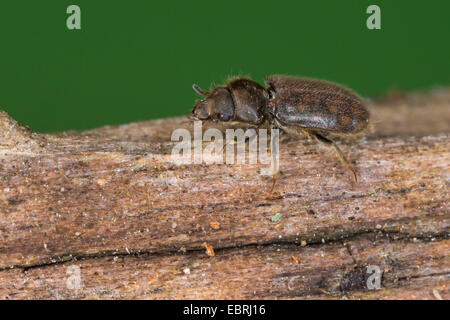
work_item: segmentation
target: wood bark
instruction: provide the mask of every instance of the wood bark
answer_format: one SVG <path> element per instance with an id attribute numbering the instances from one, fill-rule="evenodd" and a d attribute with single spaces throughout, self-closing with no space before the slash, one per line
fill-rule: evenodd
<path id="1" fill-rule="evenodd" d="M 272 178 L 260 175 L 261 164 L 207 164 L 175 165 L 171 159 L 171 134 L 176 127 L 192 130 L 192 124 L 183 117 L 104 127 L 88 131 L 51 134 L 38 134 L 20 125 L 4 112 L 0 112 L 0 299 L 322 299 L 337 298 L 362 299 L 448 299 L 450 282 L 448 189 L 450 176 L 450 88 L 438 88 L 426 92 L 398 93 L 369 101 L 374 129 L 361 139 L 341 138 L 338 143 L 344 152 L 355 164 L 359 177 L 357 186 L 333 152 L 305 139 L 282 140 L 280 151 L 281 174 L 271 192 Z M 373 291 L 367 285 L 370 265 L 381 270 L 381 288 Z"/>

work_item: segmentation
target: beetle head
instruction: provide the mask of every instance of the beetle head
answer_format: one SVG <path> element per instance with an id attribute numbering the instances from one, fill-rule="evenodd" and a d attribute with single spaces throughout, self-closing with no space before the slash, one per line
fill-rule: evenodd
<path id="1" fill-rule="evenodd" d="M 229 91 L 226 87 L 218 87 L 214 89 L 209 93 L 204 91 L 194 84 L 193 89 L 199 94 L 205 97 L 197 102 L 191 113 L 193 118 L 199 120 L 211 120 L 215 122 L 220 121 L 229 121 L 233 119 L 234 115 L 234 105 L 233 100 Z"/>

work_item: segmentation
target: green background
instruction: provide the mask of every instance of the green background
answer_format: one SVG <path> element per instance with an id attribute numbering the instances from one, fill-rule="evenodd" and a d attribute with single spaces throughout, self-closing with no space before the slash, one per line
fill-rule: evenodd
<path id="1" fill-rule="evenodd" d="M 450 84 L 450 20 L 450 1 L 381 1 L 377 0 L 331 1 L 158 1 L 44 0 L 38 1 L 2 0 L 0 6 L 0 106 L 16 119 L 36 131 L 47 132 L 72 129 L 84 129 L 104 125 L 188 114 L 197 96 L 190 87 L 194 82 L 207 89 L 213 83 L 220 84 L 231 75 L 250 75 L 261 84 L 265 76 L 278 73 L 327 79 L 347 85 L 366 97 L 380 94 L 394 87 L 410 90 Z M 367 30 L 366 25 L 366 9 L 371 3 L 381 6 L 382 30 Z M 68 30 L 66 26 L 66 7 L 75 3 L 81 7 L 82 30 Z"/>

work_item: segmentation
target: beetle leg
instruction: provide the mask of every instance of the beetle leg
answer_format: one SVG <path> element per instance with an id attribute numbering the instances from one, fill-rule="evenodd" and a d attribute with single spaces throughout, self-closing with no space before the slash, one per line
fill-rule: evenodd
<path id="1" fill-rule="evenodd" d="M 277 173 L 272 176 L 272 180 L 273 179 L 271 187 L 268 193 L 268 195 L 272 195 L 273 191 L 275 187 L 276 183 L 281 176 L 283 175 L 280 169 L 279 171 L 278 169 Z"/>
<path id="2" fill-rule="evenodd" d="M 285 133 L 284 137 L 289 136 L 283 126 L 280 125 L 276 123 L 275 123 L 270 127 L 273 129 L 278 129 L 277 137 L 276 138 L 270 137 L 272 164 L 272 179 L 273 179 L 271 187 L 269 192 L 267 193 L 270 195 L 272 194 L 276 184 L 277 180 L 282 176 L 282 172 L 279 168 L 278 158 L 279 148 L 279 144 L 278 147 L 279 141 L 279 134 L 284 133 Z"/>
<path id="3" fill-rule="evenodd" d="M 253 133 L 249 136 L 246 136 L 245 139 L 249 146 L 258 136 L 257 132 L 257 128 L 253 126 L 252 126 L 247 129 L 247 132 L 251 132 Z"/>
<path id="4" fill-rule="evenodd" d="M 280 142 L 284 144 L 285 143 L 287 143 L 295 139 L 295 137 L 294 136 L 290 134 L 286 131 L 282 129 L 280 131 Z"/>
<path id="5" fill-rule="evenodd" d="M 293 136 L 292 132 L 290 132 L 289 128 L 283 125 L 276 120 L 275 120 L 271 126 L 272 129 L 277 129 L 279 130 L 280 138 L 280 142 L 283 143 L 288 142 L 293 139 L 294 134 Z"/>
<path id="6" fill-rule="evenodd" d="M 354 167 L 348 160 L 343 153 L 336 143 L 332 140 L 316 132 L 311 132 L 312 135 L 321 143 L 328 146 L 333 146 L 335 149 L 341 161 L 346 167 L 346 168 L 352 172 L 353 178 L 355 183 L 359 182 L 358 181 L 357 175 L 356 171 Z"/>

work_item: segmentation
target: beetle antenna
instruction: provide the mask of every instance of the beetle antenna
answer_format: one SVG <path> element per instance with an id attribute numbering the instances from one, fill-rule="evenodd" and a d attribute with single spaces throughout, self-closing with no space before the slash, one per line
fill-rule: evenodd
<path id="1" fill-rule="evenodd" d="M 201 95 L 205 96 L 209 93 L 205 91 L 200 88 L 197 84 L 193 84 L 193 86 L 192 87 L 195 92 Z"/>

